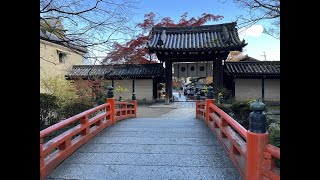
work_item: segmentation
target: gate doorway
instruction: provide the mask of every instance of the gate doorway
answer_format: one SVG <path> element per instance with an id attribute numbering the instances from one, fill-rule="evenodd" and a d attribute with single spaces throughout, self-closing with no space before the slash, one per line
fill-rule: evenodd
<path id="1" fill-rule="evenodd" d="M 165 91 L 166 95 L 165 103 L 169 104 L 170 99 L 173 99 L 172 72 L 172 64 L 175 62 L 192 62 L 196 63 L 203 62 L 208 62 L 213 64 L 212 68 L 206 70 L 212 70 L 212 75 L 215 79 L 213 85 L 215 91 L 223 87 L 223 60 L 225 60 L 231 51 L 242 51 L 243 47 L 248 44 L 240 40 L 238 34 L 235 21 L 231 23 L 227 23 L 214 25 L 197 26 L 193 27 L 192 26 L 178 27 L 153 27 L 151 34 L 150 42 L 148 45 L 149 53 L 155 53 L 157 57 L 165 66 Z M 190 72 L 194 73 L 197 67 L 204 70 L 205 66 L 200 66 L 196 67 L 191 65 Z M 181 67 L 181 73 L 185 72 L 186 68 Z"/>

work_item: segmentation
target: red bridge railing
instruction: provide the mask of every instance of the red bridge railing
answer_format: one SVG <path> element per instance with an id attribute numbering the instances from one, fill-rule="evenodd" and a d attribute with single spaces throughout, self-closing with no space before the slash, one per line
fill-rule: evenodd
<path id="1" fill-rule="evenodd" d="M 49 174 L 64 160 L 68 157 L 79 148 L 86 143 L 104 129 L 112 124 L 114 124 L 118 121 L 129 118 L 135 118 L 137 113 L 137 103 L 136 99 L 131 102 L 115 102 L 114 98 L 108 98 L 106 103 L 94 108 L 88 110 L 69 118 L 40 131 L 40 179 L 43 179 Z M 68 126 L 74 124 L 75 126 L 69 129 L 57 136 L 44 143 L 44 138 L 45 138 L 58 131 L 64 130 Z"/>
<path id="2" fill-rule="evenodd" d="M 196 118 L 204 120 L 207 124 L 217 136 L 220 141 L 227 152 L 233 163 L 235 165 L 243 179 L 250 180 L 261 180 L 265 179 L 278 180 L 280 179 L 280 168 L 275 168 L 275 159 L 280 159 L 280 149 L 268 143 L 269 141 L 269 137 L 268 133 L 264 133 L 260 134 L 251 132 L 247 130 L 222 110 L 216 106 L 213 99 L 207 99 L 204 101 L 196 100 Z"/>

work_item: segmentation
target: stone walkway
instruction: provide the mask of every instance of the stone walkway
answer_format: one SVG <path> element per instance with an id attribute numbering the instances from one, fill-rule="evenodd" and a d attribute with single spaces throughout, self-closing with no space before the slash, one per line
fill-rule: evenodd
<path id="1" fill-rule="evenodd" d="M 195 119 L 195 108 L 191 107 L 180 107 L 183 106 L 191 106 L 193 105 L 179 104 L 175 103 L 171 105 L 177 107 L 157 118 L 136 118 L 124 120 L 119 122 L 113 126 L 107 128 L 68 158 L 49 175 L 47 179 L 75 179 L 98 180 L 105 180 L 110 179 L 125 180 L 138 179 L 136 180 L 151 179 L 214 179 L 219 180 L 224 179 L 228 180 L 241 179 L 239 174 L 233 165 L 223 148 L 209 128 L 202 121 Z"/>
<path id="2" fill-rule="evenodd" d="M 174 102 L 167 105 L 163 103 L 157 103 L 150 105 L 148 105 L 138 106 L 137 113 L 138 111 L 137 116 L 139 118 L 149 118 L 160 117 L 165 114 L 169 113 L 174 110 L 180 108 L 178 109 L 184 108 L 182 109 L 189 108 L 193 108 L 192 111 L 195 111 L 195 102 Z M 182 113 L 181 111 L 180 114 Z M 184 111 L 183 109 L 182 111 Z M 177 112 L 179 112 L 178 110 Z"/>

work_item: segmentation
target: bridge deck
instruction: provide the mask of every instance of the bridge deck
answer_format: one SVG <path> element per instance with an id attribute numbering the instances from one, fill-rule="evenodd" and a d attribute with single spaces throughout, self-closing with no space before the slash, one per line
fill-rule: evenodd
<path id="1" fill-rule="evenodd" d="M 190 108 L 180 108 L 163 115 L 159 118 L 140 118 L 124 120 L 106 129 L 68 158 L 49 175 L 46 179 L 92 179 L 96 180 L 105 179 L 188 179 L 241 179 L 239 174 L 229 158 L 223 148 L 209 128 L 204 124 L 206 123 L 195 118 L 195 107 Z"/>

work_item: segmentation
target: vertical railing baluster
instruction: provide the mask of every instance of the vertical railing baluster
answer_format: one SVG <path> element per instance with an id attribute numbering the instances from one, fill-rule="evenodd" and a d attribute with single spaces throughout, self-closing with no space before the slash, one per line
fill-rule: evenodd
<path id="1" fill-rule="evenodd" d="M 40 169 L 44 167 L 44 161 L 43 146 L 43 140 L 44 139 L 40 138 Z"/>
<path id="2" fill-rule="evenodd" d="M 214 100 L 212 99 L 206 99 L 206 124 L 208 125 L 210 117 L 210 114 L 214 112 L 213 111 L 211 107 L 210 108 L 210 104 L 214 104 Z"/>
<path id="3" fill-rule="evenodd" d="M 63 143 L 58 146 L 59 151 L 62 151 L 68 149 L 71 145 L 71 137 L 67 139 L 66 139 Z"/>
<path id="4" fill-rule="evenodd" d="M 45 178 L 45 174 L 44 176 L 45 172 L 43 171 L 46 171 L 44 163 L 44 157 L 45 159 L 43 152 L 43 140 L 44 139 L 40 138 L 40 180 L 43 180 Z"/>
<path id="5" fill-rule="evenodd" d="M 81 119 L 80 120 L 80 124 L 81 128 L 83 128 L 85 129 L 81 131 L 80 134 L 81 136 L 85 136 L 89 134 L 90 130 L 90 127 L 88 125 L 89 121 L 88 120 L 88 115 L 86 115 Z"/>

